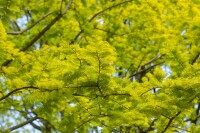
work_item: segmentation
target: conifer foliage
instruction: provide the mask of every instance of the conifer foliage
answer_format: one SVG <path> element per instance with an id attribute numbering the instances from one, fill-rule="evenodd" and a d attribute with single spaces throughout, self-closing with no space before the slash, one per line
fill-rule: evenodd
<path id="1" fill-rule="evenodd" d="M 9 132 L 32 132 L 57 133 L 88 133 L 92 132 L 113 133 L 166 133 L 183 132 L 200 133 L 200 37 L 200 0 L 0 0 L 0 122 L 0 131 L 4 133 Z"/>

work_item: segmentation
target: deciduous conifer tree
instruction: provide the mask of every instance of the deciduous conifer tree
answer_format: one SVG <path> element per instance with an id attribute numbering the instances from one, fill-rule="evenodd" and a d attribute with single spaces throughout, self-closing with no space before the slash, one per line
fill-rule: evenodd
<path id="1" fill-rule="evenodd" d="M 182 132 L 200 133 L 200 58 L 200 0 L 0 0 L 0 111 L 0 131 L 4 133 L 9 132 L 29 132 L 58 133 L 88 133 L 92 132 L 113 133 L 167 133 Z"/>

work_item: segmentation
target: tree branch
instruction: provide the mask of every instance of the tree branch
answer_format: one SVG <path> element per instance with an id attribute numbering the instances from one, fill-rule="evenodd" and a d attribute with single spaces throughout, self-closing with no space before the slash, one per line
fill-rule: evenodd
<path id="1" fill-rule="evenodd" d="M 168 123 L 165 128 L 162 132 L 162 133 L 166 133 L 165 132 L 169 127 L 174 119 L 182 112 L 180 110 L 176 115 L 170 118 Z"/>
<path id="2" fill-rule="evenodd" d="M 162 58 L 162 57 L 166 55 L 164 54 L 158 57 L 157 56 L 153 58 L 148 62 L 143 65 L 144 66 L 152 63 L 157 60 Z"/>
<path id="3" fill-rule="evenodd" d="M 40 131 L 42 131 L 42 128 L 34 123 L 32 122 L 34 121 L 30 122 L 30 125 L 34 128 Z M 27 120 L 31 119 L 29 117 L 25 115 L 24 118 L 25 116 L 26 120 Z"/>
<path id="4" fill-rule="evenodd" d="M 149 127 L 148 131 L 150 131 L 154 130 L 153 126 L 155 125 L 155 121 L 159 120 L 158 119 L 154 119 L 151 123 Z"/>
<path id="5" fill-rule="evenodd" d="M 31 118 L 26 121 L 15 126 L 9 128 L 4 131 L 12 131 L 22 127 L 28 124 L 37 119 L 39 118 L 35 117 L 32 117 L 34 118 Z"/>
<path id="6" fill-rule="evenodd" d="M 27 28 L 21 31 L 17 32 L 7 32 L 7 34 L 16 35 L 22 34 L 27 31 L 31 29 L 32 28 L 41 21 L 45 19 L 47 17 L 53 13 L 51 12 L 50 12 L 46 14 L 40 18 Z"/>
<path id="7" fill-rule="evenodd" d="M 142 73 L 147 72 L 155 67 L 164 63 L 164 61 L 159 63 L 158 63 L 145 69 L 135 73 L 129 76 L 129 78 L 132 78 L 133 76 L 137 76 L 137 75 Z"/>
<path id="8" fill-rule="evenodd" d="M 85 30 L 80 30 L 80 32 L 76 35 L 72 41 L 70 41 L 69 45 L 74 44 L 77 39 L 84 31 Z"/>
<path id="9" fill-rule="evenodd" d="M 1 101 L 5 99 L 10 96 L 16 92 L 17 92 L 21 90 L 28 89 L 32 88 L 30 89 L 40 89 L 37 87 L 31 86 L 27 86 L 25 87 L 18 88 L 14 90 L 13 90 L 7 94 L 1 97 L 0 100 Z M 83 88 L 94 87 L 98 87 L 96 86 L 70 86 L 72 87 L 68 86 L 64 86 L 63 88 Z M 54 91 L 59 89 L 42 89 L 41 92 L 42 90 L 47 91 Z M 75 95 L 77 94 L 72 94 Z"/>
<path id="10" fill-rule="evenodd" d="M 155 87 L 150 89 L 149 89 L 144 92 L 141 94 L 139 95 L 142 96 L 146 93 L 154 89 L 155 89 Z"/>
<path id="11" fill-rule="evenodd" d="M 0 100 L 1 101 L 5 99 L 16 92 L 22 90 L 30 88 L 35 89 L 39 89 L 37 87 L 29 86 L 26 87 L 18 88 L 14 90 L 13 90 L 4 96 L 1 97 Z"/>
<path id="12" fill-rule="evenodd" d="M 104 9 L 101 11 L 93 15 L 91 19 L 90 18 L 89 22 L 93 21 L 96 17 L 106 11 L 118 6 L 129 2 L 132 2 L 134 0 L 127 0 L 122 2 L 121 2 L 117 4 L 116 4 Z"/>
<path id="13" fill-rule="evenodd" d="M 42 128 L 34 123 L 32 122 L 30 122 L 30 125 L 34 128 L 40 131 L 42 131 Z"/>
<path id="14" fill-rule="evenodd" d="M 200 55 L 200 52 L 199 52 L 192 61 L 191 65 L 192 63 L 192 65 L 196 62 Z"/>

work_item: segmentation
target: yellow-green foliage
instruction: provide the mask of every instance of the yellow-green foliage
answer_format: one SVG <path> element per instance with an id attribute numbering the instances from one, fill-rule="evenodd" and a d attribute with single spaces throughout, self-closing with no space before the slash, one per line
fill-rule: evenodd
<path id="1" fill-rule="evenodd" d="M 0 40 L 3 41 L 6 39 L 6 32 L 2 23 L 1 21 L 0 24 Z"/>
<path id="2" fill-rule="evenodd" d="M 19 0 L 0 0 L 0 88 L 0 132 L 8 132 L 20 128 L 19 132 L 33 132 L 39 130 L 42 132 L 82 133 L 97 132 L 110 133 L 108 132 L 135 133 L 151 133 L 156 132 L 160 133 L 187 132 L 199 133 L 200 129 L 200 40 L 200 0 L 194 0 L 75 0 L 33 0 L 29 1 Z M 30 123 L 32 128 L 21 128 L 26 124 Z M 32 118 L 37 117 L 37 122 Z"/>

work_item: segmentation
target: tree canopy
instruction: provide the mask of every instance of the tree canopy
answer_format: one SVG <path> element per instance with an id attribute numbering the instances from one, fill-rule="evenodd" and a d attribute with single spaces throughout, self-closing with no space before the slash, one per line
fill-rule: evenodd
<path id="1" fill-rule="evenodd" d="M 92 132 L 113 133 L 172 133 L 176 132 L 183 133 L 200 133 L 200 127 L 200 36 L 200 0 L 0 0 L 0 103 L 0 131 L 4 133 L 9 132 L 28 132 L 61 133 L 88 133 Z"/>

